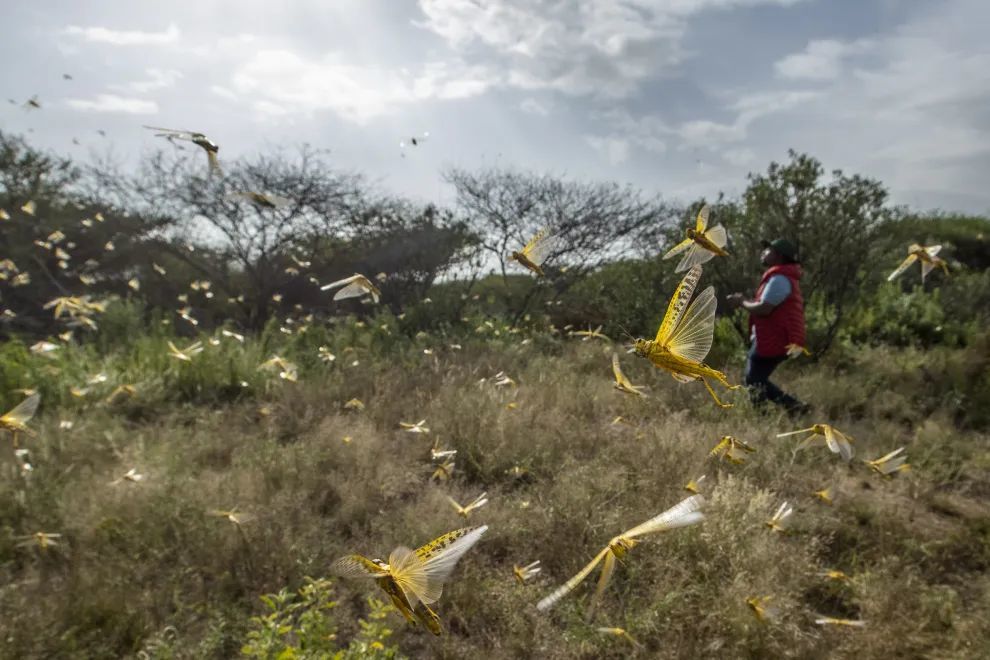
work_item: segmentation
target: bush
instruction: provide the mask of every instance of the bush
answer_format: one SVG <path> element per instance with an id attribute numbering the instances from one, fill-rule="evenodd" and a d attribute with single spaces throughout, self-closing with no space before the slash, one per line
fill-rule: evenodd
<path id="1" fill-rule="evenodd" d="M 343 649 L 339 649 L 335 622 L 329 613 L 336 607 L 331 582 L 325 579 L 316 580 L 306 577 L 306 583 L 295 594 L 285 589 L 276 594 L 268 594 L 261 597 L 267 611 L 265 615 L 251 617 L 251 628 L 246 636 L 247 640 L 241 650 L 244 656 L 266 660 L 325 659 L 344 660 L 373 658 L 386 660 L 401 657 L 397 646 L 385 644 L 392 633 L 383 620 L 393 608 L 372 597 L 368 598 L 370 621 L 360 620 L 360 633 Z"/>
<path id="2" fill-rule="evenodd" d="M 577 327 L 604 325 L 604 332 L 611 337 L 619 337 L 626 333 L 640 337 L 651 337 L 655 334 L 666 308 L 667 302 L 679 279 L 678 275 L 672 273 L 669 264 L 656 259 L 644 260 L 624 260 L 609 264 L 589 275 L 570 290 L 563 299 L 562 311 L 553 311 L 559 325 L 573 324 Z M 708 286 L 704 282 L 699 286 Z"/>

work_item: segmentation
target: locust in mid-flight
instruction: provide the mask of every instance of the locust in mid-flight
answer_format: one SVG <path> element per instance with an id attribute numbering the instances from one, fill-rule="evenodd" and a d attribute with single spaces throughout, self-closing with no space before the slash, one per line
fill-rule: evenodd
<path id="1" fill-rule="evenodd" d="M 180 140 L 190 142 L 202 148 L 207 153 L 209 168 L 211 174 L 220 172 L 220 168 L 217 155 L 219 150 L 219 146 L 208 138 L 205 134 L 198 132 L 157 127 L 147 126 L 143 127 L 160 132 L 155 135 L 158 137 L 164 137 L 170 141 Z"/>
<path id="2" fill-rule="evenodd" d="M 669 371 L 674 379 L 684 383 L 700 379 L 718 406 L 726 408 L 732 405 L 720 402 L 708 380 L 714 380 L 731 390 L 738 389 L 740 385 L 731 385 L 724 373 L 702 363 L 713 343 L 716 303 L 714 288 L 710 286 L 703 291 L 688 305 L 702 274 L 702 266 L 694 265 L 681 281 L 670 301 L 662 322 L 654 340 L 637 339 L 634 348 L 636 354 L 647 359 L 657 367 Z"/>
<path id="3" fill-rule="evenodd" d="M 414 551 L 401 546 L 392 551 L 387 562 L 380 559 L 370 559 L 358 554 L 347 555 L 334 562 L 329 571 L 336 576 L 348 578 L 372 578 L 389 597 L 394 605 L 410 624 L 416 625 L 417 619 L 436 636 L 443 633 L 439 617 L 430 606 L 438 601 L 442 594 L 443 586 L 459 560 L 481 537 L 488 530 L 487 526 L 458 529 L 435 539 Z"/>
<path id="4" fill-rule="evenodd" d="M 667 259 L 682 253 L 684 254 L 674 272 L 681 272 L 711 260 L 715 256 L 730 256 L 724 249 L 727 242 L 726 230 L 719 224 L 707 230 L 709 207 L 706 203 L 699 212 L 696 221 L 695 228 L 687 230 L 687 237 L 667 252 L 662 259 Z"/>

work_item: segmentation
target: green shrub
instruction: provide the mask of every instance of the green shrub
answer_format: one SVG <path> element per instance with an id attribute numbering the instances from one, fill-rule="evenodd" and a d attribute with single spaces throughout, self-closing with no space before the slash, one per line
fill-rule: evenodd
<path id="1" fill-rule="evenodd" d="M 370 609 L 369 621 L 361 620 L 359 634 L 343 649 L 339 649 L 336 624 L 330 613 L 337 605 L 333 597 L 332 583 L 325 579 L 314 579 L 306 577 L 304 585 L 295 593 L 284 589 L 276 594 L 268 594 L 260 597 L 268 612 L 251 618 L 251 627 L 246 636 L 246 642 L 241 650 L 244 656 L 267 660 L 324 659 L 345 660 L 370 658 L 389 659 L 401 657 L 397 646 L 385 644 L 392 632 L 383 621 L 392 607 L 372 597 L 367 598 Z"/>

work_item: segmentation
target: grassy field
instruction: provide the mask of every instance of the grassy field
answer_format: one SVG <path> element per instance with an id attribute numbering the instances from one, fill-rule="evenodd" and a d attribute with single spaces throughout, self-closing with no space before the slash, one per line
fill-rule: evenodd
<path id="1" fill-rule="evenodd" d="M 358 655 L 461 658 L 480 652 L 491 658 L 740 657 L 976 658 L 990 655 L 990 448 L 967 410 L 986 400 L 988 346 L 929 350 L 839 347 L 820 363 L 799 360 L 780 367 L 778 381 L 814 406 L 814 413 L 800 421 L 752 410 L 739 391 L 732 410 L 717 409 L 699 383 L 678 384 L 633 355 L 621 355 L 628 377 L 651 388 L 643 400 L 611 388 L 611 344 L 524 333 L 462 339 L 459 351 L 435 336 L 393 342 L 381 328 L 349 325 L 280 341 L 277 335 L 209 346 L 189 364 L 167 357 L 162 335 L 135 336 L 118 346 L 67 347 L 50 359 L 3 346 L 4 403 L 16 404 L 15 387 L 37 387 L 44 395 L 33 438 L 22 438 L 34 469 L 25 475 L 6 440 L 0 495 L 0 647 L 5 658 L 86 657 L 223 658 L 238 656 L 266 610 L 259 596 L 303 587 L 306 577 L 324 578 L 333 559 L 350 552 L 385 558 L 396 545 L 416 546 L 464 524 L 488 524 L 489 532 L 459 563 L 437 607 L 447 632 L 439 638 L 408 626 L 395 611 L 369 610 L 368 595 L 382 596 L 370 582 L 321 581 L 325 634 L 308 648 L 327 643 L 331 626 L 341 648 L 360 635 L 379 640 Z M 594 576 L 547 614 L 536 612 L 535 603 L 585 565 L 611 538 L 687 497 L 683 485 L 704 473 L 705 521 L 699 525 L 647 538 L 621 564 L 591 623 L 585 619 Z M 856 458 L 848 465 L 822 447 L 794 453 L 798 440 L 774 436 L 816 422 L 829 422 L 853 437 Z M 757 448 L 741 466 L 717 462 L 707 452 L 727 433 Z M 452 480 L 433 484 L 429 450 L 435 437 L 458 452 Z M 904 445 L 912 469 L 884 479 L 862 463 Z M 282 641 L 299 647 L 313 623 L 300 609 L 286 615 Z M 299 367 L 298 383 L 255 367 L 282 349 Z M 795 506 L 791 534 L 777 534 L 763 524 L 785 500 Z M 486 490 L 491 501 L 464 523 L 445 498 L 466 502 Z M 779 617 L 758 622 L 745 599 L 770 595 Z M 544 572 L 525 586 L 515 582 L 511 568 L 540 559 Z M 40 531 L 62 535 L 51 549 L 19 544 L 20 536 Z M 815 626 L 818 615 L 864 620 L 864 629 Z M 598 626 L 622 626 L 644 647 L 595 632 Z M 398 424 L 426 418 L 429 435 L 403 433 Z M 739 382 L 741 355 L 725 353 L 730 380 Z M 105 403 L 120 384 L 134 384 L 136 396 Z M 246 515 L 240 526 L 208 511 L 236 509 Z M 518 385 L 495 387 L 490 379 L 502 370 Z M 812 493 L 832 487 L 835 503 L 827 506 Z M 133 467 L 145 480 L 112 483 Z M 318 360 L 320 344 L 336 354 L 332 364 Z M 823 578 L 826 569 L 842 570 L 848 581 Z M 366 404 L 360 412 L 343 407 L 353 397 Z M 68 393 L 71 386 L 89 389 L 79 398 Z M 86 385 L 101 371 L 107 381 Z"/>

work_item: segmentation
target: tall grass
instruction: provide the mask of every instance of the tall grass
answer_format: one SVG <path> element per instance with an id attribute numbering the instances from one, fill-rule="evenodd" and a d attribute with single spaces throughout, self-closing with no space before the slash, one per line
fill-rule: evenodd
<path id="1" fill-rule="evenodd" d="M 396 545 L 418 545 L 465 523 L 446 501 L 447 494 L 462 502 L 486 490 L 491 501 L 468 521 L 491 529 L 461 561 L 438 606 L 447 634 L 437 639 L 390 614 L 391 641 L 411 657 L 626 657 L 633 647 L 595 632 L 595 626 L 621 626 L 645 645 L 642 657 L 980 657 L 990 638 L 990 519 L 985 506 L 990 484 L 985 416 L 972 408 L 986 398 L 985 373 L 970 373 L 986 348 L 933 350 L 842 347 L 820 364 L 793 362 L 780 368 L 780 383 L 815 405 L 805 421 L 753 410 L 740 394 L 732 411 L 717 410 L 700 384 L 679 384 L 633 356 L 622 356 L 630 380 L 650 386 L 649 399 L 629 398 L 610 387 L 610 346 L 534 331 L 513 332 L 496 322 L 466 336 L 403 335 L 400 320 L 385 315 L 358 327 L 352 320 L 290 336 L 273 327 L 242 345 L 226 337 L 186 364 L 167 355 L 168 328 L 127 328 L 124 336 L 64 347 L 52 358 L 33 355 L 14 342 L 2 347 L 0 399 L 7 408 L 20 399 L 17 388 L 38 388 L 44 396 L 34 439 L 23 439 L 35 470 L 23 474 L 8 455 L 0 484 L 0 623 L 7 657 L 115 657 L 141 654 L 179 658 L 236 657 L 265 608 L 258 597 L 303 587 L 306 576 L 324 577 L 333 559 L 351 551 L 383 559 Z M 592 580 L 546 614 L 536 613 L 534 602 L 579 570 L 612 536 L 657 514 L 686 496 L 682 485 L 703 473 L 708 504 L 703 524 L 649 539 L 629 552 L 590 625 L 585 619 Z M 857 460 L 848 466 L 822 448 L 795 453 L 795 441 L 774 434 L 825 420 L 854 437 Z M 334 619 L 340 640 L 356 639 L 373 584 L 335 581 Z M 904 444 L 913 469 L 888 480 L 872 474 L 857 458 L 873 458 Z M 707 451 L 725 434 L 734 434 L 758 449 L 743 466 L 713 462 Z M 435 435 L 458 452 L 453 479 L 441 485 L 430 482 L 429 448 Z M 777 535 L 762 524 L 785 499 L 795 506 L 793 534 Z M 781 615 L 776 623 L 759 623 L 744 602 L 749 596 L 771 596 Z M 275 353 L 299 365 L 299 383 L 256 368 Z M 61 533 L 60 545 L 47 551 L 18 546 L 18 536 L 39 531 Z M 812 623 L 816 614 L 866 620 L 864 630 L 820 628 Z M 512 565 L 543 560 L 541 579 L 521 586 L 512 578 Z M 399 431 L 397 422 L 425 419 L 432 432 L 423 437 Z M 120 384 L 134 384 L 137 396 L 108 405 L 105 398 Z M 240 527 L 208 511 L 235 508 L 251 516 Z M 99 372 L 109 377 L 80 398 L 68 393 Z M 110 483 L 132 467 L 147 476 L 141 483 Z M 497 371 L 507 372 L 518 385 L 497 389 L 490 380 Z M 817 574 L 827 568 L 847 572 L 849 582 L 830 582 Z M 827 507 L 811 494 L 830 485 L 837 494 Z M 737 381 L 739 356 L 726 348 L 727 368 Z M 317 347 L 326 345 L 337 358 L 327 365 L 318 358 Z M 359 413 L 343 408 L 355 396 L 367 405 Z"/>

